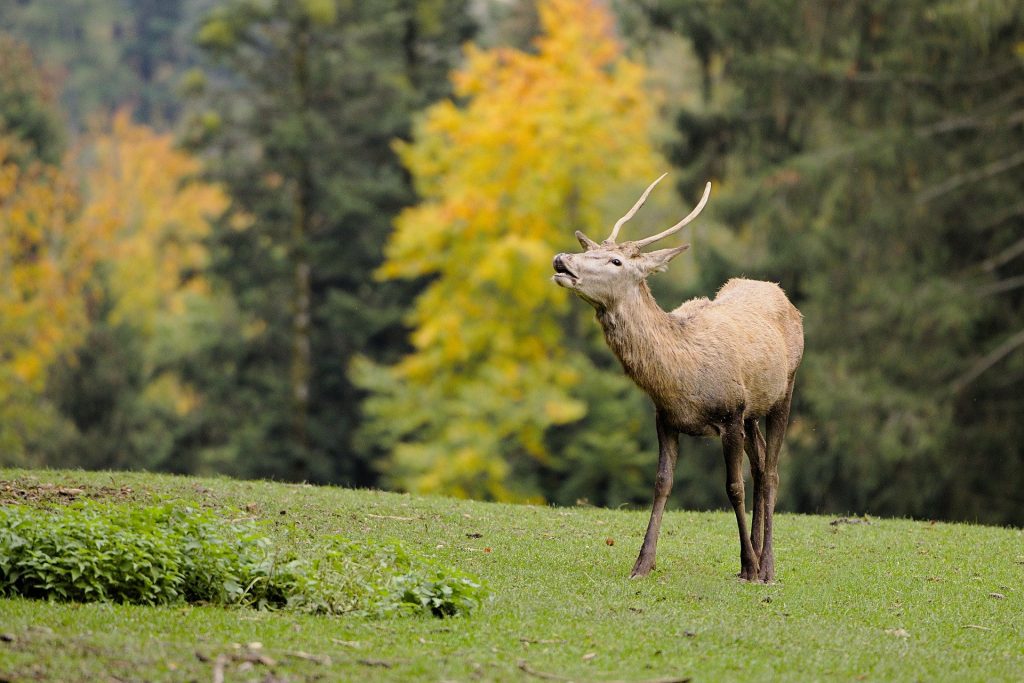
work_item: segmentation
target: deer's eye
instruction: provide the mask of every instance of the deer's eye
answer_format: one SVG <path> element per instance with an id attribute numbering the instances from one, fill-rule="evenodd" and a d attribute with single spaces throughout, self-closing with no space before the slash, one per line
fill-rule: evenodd
<path id="1" fill-rule="evenodd" d="M 616 266 L 622 266 L 622 262 L 621 260 L 617 258 L 613 258 L 612 260 L 611 258 L 611 263 Z"/>

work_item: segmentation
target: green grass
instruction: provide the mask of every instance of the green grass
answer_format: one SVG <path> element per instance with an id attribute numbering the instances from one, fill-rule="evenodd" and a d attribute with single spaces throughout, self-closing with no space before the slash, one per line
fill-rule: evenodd
<path id="1" fill-rule="evenodd" d="M 763 586 L 738 581 L 738 545 L 731 513 L 669 511 L 663 525 L 657 571 L 640 582 L 627 579 L 646 524 L 647 512 L 501 505 L 332 488 L 135 474 L 0 470 L 0 501 L 11 503 L 26 495 L 38 502 L 97 497 L 150 503 L 163 496 L 213 507 L 234 506 L 270 523 L 268 531 L 281 546 L 308 558 L 323 535 L 339 534 L 355 539 L 398 539 L 414 550 L 484 579 L 495 597 L 470 618 L 406 617 L 382 620 L 205 607 L 151 607 L 0 600 L 0 681 L 212 680 L 222 671 L 226 681 L 271 680 L 639 681 L 690 677 L 695 681 L 772 680 L 969 681 L 1020 680 L 1024 667 L 1024 538 L 1022 530 L 884 519 L 833 525 L 829 517 L 778 515 L 776 523 L 777 584 Z"/>

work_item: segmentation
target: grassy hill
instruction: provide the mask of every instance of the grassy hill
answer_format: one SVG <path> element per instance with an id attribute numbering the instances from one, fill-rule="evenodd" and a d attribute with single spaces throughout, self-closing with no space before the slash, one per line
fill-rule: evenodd
<path id="1" fill-rule="evenodd" d="M 399 539 L 409 548 L 483 578 L 494 598 L 469 618 L 404 617 L 387 619 L 333 617 L 196 606 L 152 607 L 0 600 L 0 681 L 294 681 L 317 680 L 536 681 L 935 680 L 1020 680 L 1024 659 L 1024 538 L 1022 530 L 900 520 L 778 515 L 776 525 L 777 584 L 763 586 L 738 581 L 738 546 L 732 513 L 671 511 L 664 520 L 657 571 L 643 581 L 626 579 L 645 529 L 647 511 L 515 506 L 309 486 L 135 474 L 0 470 L 0 504 L 18 504 L 98 497 L 144 504 L 169 497 L 212 507 L 234 506 L 265 521 L 278 546 L 308 556 L 324 534 L 342 534 L 354 539 Z"/>

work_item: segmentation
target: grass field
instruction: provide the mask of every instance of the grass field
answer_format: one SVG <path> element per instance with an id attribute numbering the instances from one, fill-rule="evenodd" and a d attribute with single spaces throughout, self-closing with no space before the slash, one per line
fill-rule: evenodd
<path id="1" fill-rule="evenodd" d="M 644 532 L 647 512 L 503 505 L 332 488 L 135 474 L 0 470 L 0 503 L 98 497 L 146 503 L 165 496 L 210 506 L 235 506 L 269 522 L 268 530 L 281 546 L 308 556 L 320 536 L 340 533 L 355 539 L 398 539 L 414 549 L 483 578 L 494 598 L 470 618 L 401 617 L 386 620 L 313 616 L 208 607 L 140 607 L 103 604 L 57 604 L 25 600 L 0 600 L 0 681 L 394 681 L 658 681 L 843 680 L 894 681 L 1011 681 L 1024 679 L 1024 534 L 1021 530 L 900 520 L 778 515 L 776 525 L 777 583 L 765 586 L 738 581 L 738 544 L 731 512 L 668 512 L 663 527 L 657 571 L 640 582 L 626 579 Z"/>

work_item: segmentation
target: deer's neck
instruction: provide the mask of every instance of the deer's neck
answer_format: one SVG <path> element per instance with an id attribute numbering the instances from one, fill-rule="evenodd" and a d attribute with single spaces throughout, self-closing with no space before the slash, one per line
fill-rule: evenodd
<path id="1" fill-rule="evenodd" d="M 622 364 L 626 373 L 658 403 L 669 388 L 665 385 L 668 378 L 676 375 L 679 369 L 677 357 L 685 344 L 685 324 L 659 307 L 645 281 L 639 287 L 611 307 L 598 311 L 598 319 L 603 328 L 607 343 Z"/>

